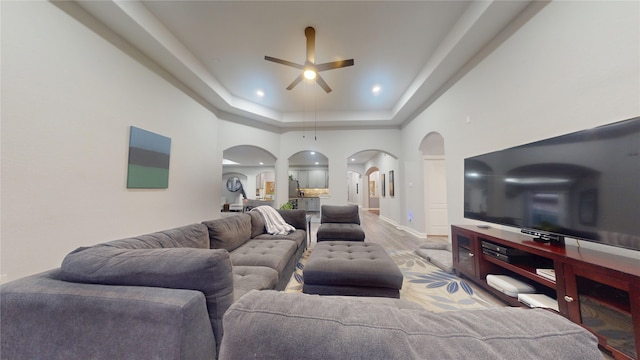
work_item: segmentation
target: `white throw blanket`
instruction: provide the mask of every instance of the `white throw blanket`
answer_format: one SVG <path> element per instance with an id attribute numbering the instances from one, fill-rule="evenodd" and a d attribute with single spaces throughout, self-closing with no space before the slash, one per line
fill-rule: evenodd
<path id="1" fill-rule="evenodd" d="M 268 233 L 274 235 L 284 235 L 289 233 L 295 231 L 295 227 L 285 222 L 279 212 L 275 209 L 271 207 L 266 205 L 262 205 L 254 208 L 250 211 L 256 211 L 260 213 L 263 217 L 265 221 L 265 226 Z"/>

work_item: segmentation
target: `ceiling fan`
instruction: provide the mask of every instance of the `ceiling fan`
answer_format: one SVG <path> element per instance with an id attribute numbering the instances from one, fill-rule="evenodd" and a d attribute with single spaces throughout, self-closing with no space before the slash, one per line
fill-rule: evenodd
<path id="1" fill-rule="evenodd" d="M 345 60 L 341 60 L 320 64 L 315 64 L 315 30 L 312 26 L 305 29 L 305 34 L 307 41 L 306 51 L 307 59 L 303 65 L 280 59 L 268 56 L 265 56 L 265 60 L 274 62 L 299 69 L 304 71 L 287 87 L 287 90 L 291 90 L 305 78 L 313 80 L 324 89 L 326 93 L 333 91 L 318 73 L 322 71 L 330 70 L 354 65 L 354 59 Z"/>

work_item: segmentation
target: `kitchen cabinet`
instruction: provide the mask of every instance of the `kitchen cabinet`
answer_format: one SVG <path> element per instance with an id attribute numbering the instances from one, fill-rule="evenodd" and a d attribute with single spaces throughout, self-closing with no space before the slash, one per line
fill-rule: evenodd
<path id="1" fill-rule="evenodd" d="M 308 182 L 309 188 L 328 188 L 327 170 L 323 169 L 316 169 L 308 171 Z"/>
<path id="2" fill-rule="evenodd" d="M 287 173 L 299 182 L 299 188 L 328 188 L 328 169 L 312 169 L 310 170 L 291 170 Z"/>
<path id="3" fill-rule="evenodd" d="M 298 173 L 298 178 L 300 188 L 308 188 L 309 186 L 309 180 L 308 171 L 304 170 L 299 170 Z"/>

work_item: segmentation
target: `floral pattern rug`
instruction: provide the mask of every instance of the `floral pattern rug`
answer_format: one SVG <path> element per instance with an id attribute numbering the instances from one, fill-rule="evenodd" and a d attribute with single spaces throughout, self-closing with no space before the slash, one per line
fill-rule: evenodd
<path id="1" fill-rule="evenodd" d="M 498 307 L 495 303 L 485 300 L 482 294 L 478 292 L 476 288 L 466 281 L 450 273 L 445 272 L 412 251 L 387 251 L 403 274 L 404 278 L 399 298 L 418 303 L 428 310 L 438 312 L 466 309 L 476 309 Z M 284 292 L 302 292 L 304 265 L 312 250 L 306 252 L 298 263 L 297 268 Z"/>

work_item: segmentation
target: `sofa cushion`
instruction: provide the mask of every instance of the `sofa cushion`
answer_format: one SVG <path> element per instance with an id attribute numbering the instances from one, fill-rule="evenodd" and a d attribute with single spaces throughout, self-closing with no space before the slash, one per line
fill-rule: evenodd
<path id="1" fill-rule="evenodd" d="M 264 218 L 259 212 L 255 211 L 251 211 L 247 213 L 251 218 L 251 233 L 250 237 L 253 238 L 266 233 L 265 222 Z"/>
<path id="2" fill-rule="evenodd" d="M 234 297 L 236 300 L 251 290 L 264 290 L 273 289 L 276 287 L 278 280 L 278 272 L 272 268 L 260 266 L 233 266 L 234 292 Z"/>
<path id="3" fill-rule="evenodd" d="M 258 354 L 263 359 L 438 359 L 602 359 L 595 336 L 586 330 L 557 314 L 541 309 L 507 308 L 455 311 L 437 313 L 421 310 L 399 309 L 393 306 L 307 295 L 269 291 L 251 291 L 232 305 L 224 316 L 225 335 L 221 346 L 219 360 L 253 358 Z"/>
<path id="4" fill-rule="evenodd" d="M 247 214 L 239 214 L 236 215 L 203 222 L 203 224 L 207 226 L 209 233 L 210 245 L 212 249 L 225 249 L 231 252 L 243 244 L 251 238 L 252 227 L 251 220 L 251 216 Z"/>
<path id="5" fill-rule="evenodd" d="M 351 223 L 360 225 L 359 210 L 358 205 L 322 205 L 321 210 L 321 223 Z"/>
<path id="6" fill-rule="evenodd" d="M 298 248 L 306 243 L 307 235 L 306 231 L 297 229 L 293 232 L 285 235 L 280 235 L 262 234 L 255 237 L 254 239 L 259 240 L 287 240 L 295 242 Z"/>
<path id="7" fill-rule="evenodd" d="M 224 313 L 234 300 L 233 295 L 233 284 L 232 267 L 227 250 L 196 249 L 188 248 L 154 249 L 122 249 L 97 246 L 88 248 L 79 248 L 66 256 L 61 267 L 61 279 L 65 281 L 97 284 L 162 287 L 166 288 L 198 290 L 204 294 L 211 323 L 217 343 L 222 339 L 221 321 Z"/>
<path id="8" fill-rule="evenodd" d="M 365 241 L 365 234 L 360 225 L 349 223 L 322 223 L 319 227 L 317 233 L 317 241 L 338 240 L 361 241 Z"/>
<path id="9" fill-rule="evenodd" d="M 233 266 L 265 266 L 276 270 L 281 275 L 286 265 L 297 249 L 296 243 L 288 240 L 250 240 L 243 245 L 232 252 L 230 257 Z"/>

